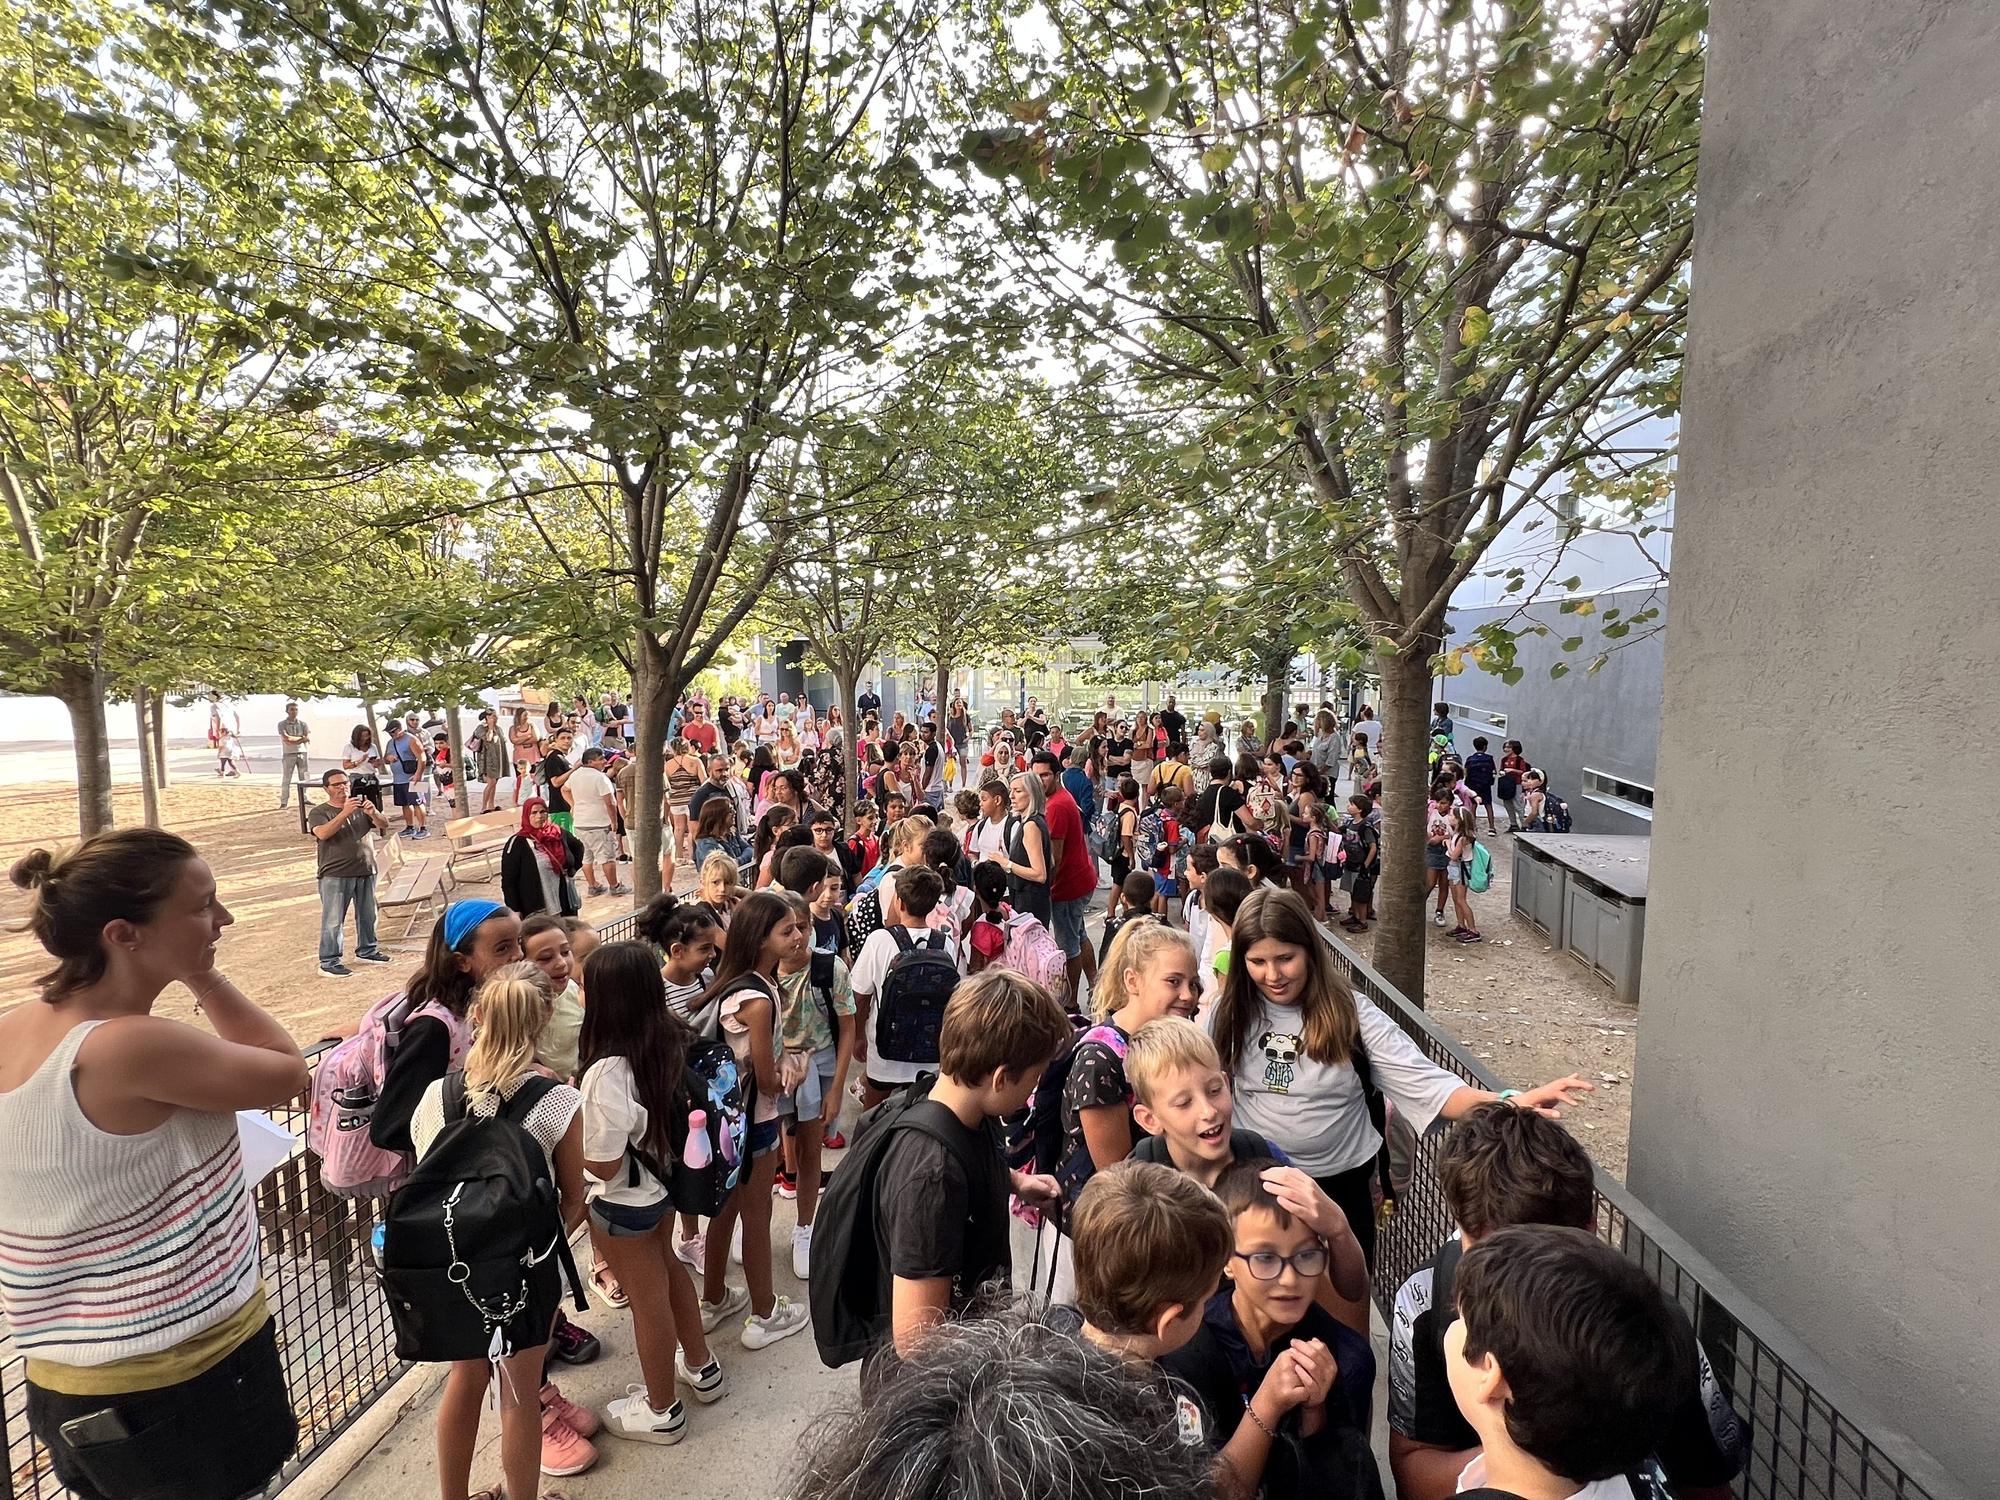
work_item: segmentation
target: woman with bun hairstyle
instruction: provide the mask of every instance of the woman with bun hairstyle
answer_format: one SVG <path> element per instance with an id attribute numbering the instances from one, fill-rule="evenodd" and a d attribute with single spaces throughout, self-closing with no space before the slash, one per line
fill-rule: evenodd
<path id="1" fill-rule="evenodd" d="M 57 963 L 37 981 L 41 999 L 0 1016 L 0 1305 L 15 1347 L 26 1359 L 27 1423 L 47 1449 L 58 1480 L 85 1500 L 119 1500 L 140 1493 L 163 1500 L 228 1500 L 262 1488 L 295 1448 L 297 1429 L 259 1269 L 257 1225 L 241 1156 L 235 1110 L 274 1108 L 298 1097 L 308 1069 L 290 1035 L 216 968 L 217 944 L 232 920 L 208 866 L 183 838 L 143 827 L 101 834 L 60 855 L 36 848 L 12 868 L 13 884 L 31 893 L 25 927 Z M 198 1019 L 185 1022 L 152 1013 L 162 993 L 177 982 L 191 992 Z"/>

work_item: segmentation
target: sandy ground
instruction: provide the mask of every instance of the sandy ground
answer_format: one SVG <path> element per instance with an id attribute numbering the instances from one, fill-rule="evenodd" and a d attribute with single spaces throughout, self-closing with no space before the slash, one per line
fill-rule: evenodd
<path id="1" fill-rule="evenodd" d="M 1623 1179 L 1639 1013 L 1509 910 L 1511 843 L 1504 832 L 1492 839 L 1494 884 L 1474 901 L 1486 942 L 1466 948 L 1430 928 L 1429 1009 L 1480 1059 L 1511 1084 L 1530 1084 L 1574 1071 L 1597 1083 L 1599 1092 L 1573 1113 L 1571 1122 L 1601 1165 Z M 195 745 L 173 752 L 175 782 L 163 791 L 163 822 L 194 841 L 214 867 L 238 923 L 226 934 L 220 960 L 233 977 L 309 1042 L 331 1026 L 354 1018 L 419 958 L 425 929 L 399 940 L 402 918 L 383 922 L 384 942 L 400 966 L 339 980 L 321 977 L 317 964 L 318 909 L 311 842 L 300 834 L 297 809 L 279 812 L 273 762 L 253 747 L 252 773 L 237 781 L 217 782 L 207 750 Z M 74 784 L 41 779 L 61 774 L 66 754 L 23 750 L 0 753 L 0 860 L 5 866 L 34 844 L 74 838 Z M 31 938 L 12 930 L 21 909 L 20 895 L 8 884 L 0 892 L 0 995 L 25 997 L 44 957 Z M 120 823 L 140 821 L 138 786 L 120 784 L 114 806 Z M 629 897 L 588 901 L 583 915 L 601 923 L 629 910 Z M 463 892 L 498 897 L 497 878 L 482 879 L 484 862 L 471 865 Z M 188 996 L 177 990 L 163 1001 L 164 1013 L 192 1017 Z M 419 853 L 439 852 L 447 845 L 441 834 L 412 846 Z M 129 750 L 114 761 L 114 774 L 137 775 Z M 1372 933 L 1354 940 L 1364 957 L 1372 945 Z"/>

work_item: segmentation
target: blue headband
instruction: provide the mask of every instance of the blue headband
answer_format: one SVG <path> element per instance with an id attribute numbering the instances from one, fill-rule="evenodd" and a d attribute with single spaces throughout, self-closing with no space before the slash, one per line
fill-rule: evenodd
<path id="1" fill-rule="evenodd" d="M 465 940 L 477 927 L 490 918 L 507 910 L 502 904 L 489 899 L 478 898 L 454 902 L 448 905 L 443 920 L 443 930 L 448 949 L 456 952 Z"/>

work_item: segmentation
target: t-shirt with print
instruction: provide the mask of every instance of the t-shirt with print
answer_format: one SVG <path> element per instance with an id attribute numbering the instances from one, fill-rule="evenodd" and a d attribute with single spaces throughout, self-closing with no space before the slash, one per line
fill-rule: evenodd
<path id="1" fill-rule="evenodd" d="M 646 1169 L 626 1153 L 629 1145 L 643 1143 L 650 1124 L 649 1112 L 639 1098 L 631 1064 L 625 1057 L 609 1057 L 596 1060 L 582 1077 L 580 1087 L 583 1104 L 583 1154 L 587 1163 L 623 1160 L 624 1166 L 605 1182 L 585 1171 L 589 1199 L 633 1207 L 649 1207 L 667 1197 L 667 1189 Z"/>
<path id="2" fill-rule="evenodd" d="M 739 1073 L 747 1077 L 753 1072 L 751 1035 L 740 1014 L 743 1005 L 759 995 L 772 1002 L 771 1037 L 774 1062 L 782 1046 L 780 1027 L 782 1005 L 774 985 L 760 976 L 750 975 L 722 999 L 720 1014 L 721 1030 L 735 1058 Z M 777 1118 L 777 1097 L 759 1088 L 757 1092 L 752 1117 L 754 1124 Z"/>
<path id="3" fill-rule="evenodd" d="M 955 1121 L 946 1127 L 965 1131 L 971 1157 L 980 1165 L 977 1180 L 968 1181 L 963 1166 L 954 1151 L 920 1129 L 899 1129 L 885 1146 L 876 1177 L 876 1235 L 879 1260 L 891 1276 L 911 1280 L 952 1278 L 950 1310 L 962 1313 L 985 1283 L 1009 1281 L 1012 1267 L 1007 1224 L 1009 1181 L 997 1123 L 988 1119 L 974 1129 Z"/>
<path id="4" fill-rule="evenodd" d="M 874 1014 L 879 1017 L 882 986 L 889 967 L 899 952 L 893 932 L 879 927 L 865 941 L 858 952 L 851 976 L 853 994 L 872 996 L 877 1002 Z M 913 1082 L 923 1073 L 937 1071 L 937 1059 L 900 1061 L 878 1057 L 870 1037 L 867 1076 L 880 1083 L 893 1084 Z M 928 927 L 916 926 L 904 928 L 914 944 L 925 944 L 931 935 Z M 962 973 L 964 960 L 954 952 Z"/>
<path id="5" fill-rule="evenodd" d="M 1278 1142 L 1308 1176 L 1323 1177 L 1364 1165 L 1375 1157 L 1382 1141 L 1368 1117 L 1360 1079 L 1350 1061 L 1323 1065 L 1305 1052 L 1300 1008 L 1275 1006 L 1258 993 L 1233 1078 L 1237 1122 Z M 1407 1033 L 1364 996 L 1357 994 L 1354 1001 L 1375 1084 L 1393 1103 L 1419 1137 L 1428 1129 L 1463 1080 L 1437 1067 L 1419 1051 Z M 1213 1036 L 1217 1007 L 1205 1009 L 1199 1022 Z"/>
<path id="6" fill-rule="evenodd" d="M 613 794 L 614 788 L 611 779 L 595 766 L 582 766 L 574 771 L 563 791 L 572 809 L 573 823 L 578 828 L 604 828 L 612 825 L 612 817 L 605 805 L 604 798 Z"/>
<path id="7" fill-rule="evenodd" d="M 998 859 L 1004 852 L 1003 821 L 990 819 L 982 816 L 972 826 L 968 834 L 969 845 L 968 856 L 975 864 Z"/>
<path id="8" fill-rule="evenodd" d="M 835 1045 L 837 1017 L 856 1014 L 854 993 L 846 966 L 833 954 L 817 955 L 804 968 L 779 978 L 782 1001 L 781 1029 L 783 1049 L 788 1052 L 816 1053 Z M 832 983 L 823 990 L 813 984 L 814 967 L 828 963 L 832 964 Z"/>
<path id="9" fill-rule="evenodd" d="M 564 775 L 573 769 L 565 755 L 551 749 L 542 761 L 541 774 L 544 781 L 547 810 L 552 814 L 569 812 L 571 805 L 563 787 L 554 784 L 554 778 Z"/>
<path id="10" fill-rule="evenodd" d="M 1417 1443 L 1453 1451 L 1478 1447 L 1478 1436 L 1458 1408 L 1448 1381 L 1445 1334 L 1456 1313 L 1449 1303 L 1463 1249 L 1455 1237 L 1404 1282 L 1396 1294 L 1391 1313 L 1388 1422 L 1393 1431 Z M 1683 1489 L 1726 1486 L 1741 1468 L 1744 1456 L 1744 1429 L 1690 1328 L 1689 1337 L 1697 1352 L 1696 1377 L 1674 1411 L 1653 1455 L 1676 1492 Z M 1669 1301 L 1669 1313 L 1686 1325 L 1685 1312 Z"/>
<path id="11" fill-rule="evenodd" d="M 1148 1134 L 1129 1116 L 1133 1095 L 1126 1076 L 1123 1056 L 1108 1042 L 1087 1036 L 1076 1048 L 1064 1086 L 1060 1114 L 1063 1135 L 1060 1162 L 1069 1163 L 1088 1150 L 1083 1127 L 1082 1111 L 1093 1107 L 1120 1106 L 1126 1110 L 1131 1137 L 1135 1142 Z M 1114 1022 L 1103 1023 L 1128 1046 L 1130 1039 Z M 1077 1184 L 1078 1190 L 1089 1179 L 1087 1172 Z"/>

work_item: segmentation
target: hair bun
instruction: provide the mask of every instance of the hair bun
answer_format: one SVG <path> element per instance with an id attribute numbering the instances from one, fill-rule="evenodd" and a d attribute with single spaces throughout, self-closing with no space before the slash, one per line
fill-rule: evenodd
<path id="1" fill-rule="evenodd" d="M 47 883 L 55 872 L 56 856 L 47 848 L 35 848 L 14 864 L 11 871 L 11 879 L 14 885 L 24 890 L 35 889 Z"/>

